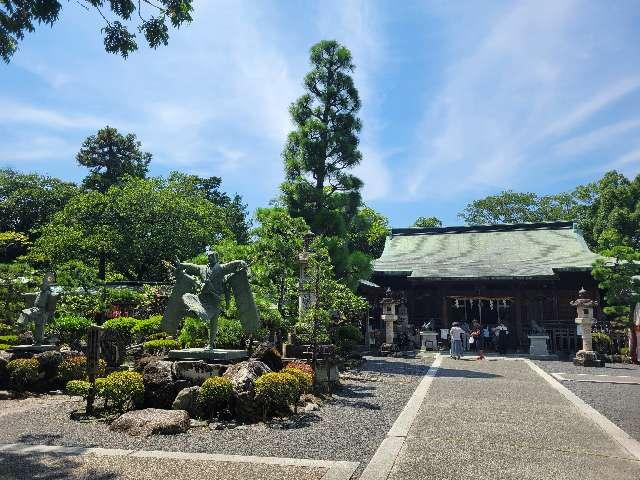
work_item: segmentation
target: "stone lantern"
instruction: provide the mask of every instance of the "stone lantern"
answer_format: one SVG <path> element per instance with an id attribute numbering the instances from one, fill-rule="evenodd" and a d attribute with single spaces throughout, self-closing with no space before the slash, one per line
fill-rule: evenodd
<path id="1" fill-rule="evenodd" d="M 597 354 L 593 351 L 592 340 L 592 333 L 591 329 L 594 322 L 594 308 L 599 303 L 590 299 L 585 289 L 583 287 L 579 292 L 578 298 L 570 304 L 576 308 L 577 314 L 575 321 L 576 325 L 581 325 L 582 331 L 582 349 L 578 351 L 574 360 L 574 365 L 604 367 L 604 362 L 598 358 Z"/>
<path id="2" fill-rule="evenodd" d="M 398 319 L 398 308 L 399 302 L 392 294 L 390 289 L 387 289 L 385 296 L 381 301 L 382 307 L 382 311 L 381 318 L 385 324 L 385 344 L 390 345 L 394 344 L 394 324 Z"/>

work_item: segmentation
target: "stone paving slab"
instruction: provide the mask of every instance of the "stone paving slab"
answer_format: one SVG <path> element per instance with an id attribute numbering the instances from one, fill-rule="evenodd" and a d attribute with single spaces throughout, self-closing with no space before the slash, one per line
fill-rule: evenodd
<path id="1" fill-rule="evenodd" d="M 445 357 L 388 477 L 397 480 L 412 478 L 455 479 L 465 478 L 484 479 L 525 479 L 600 480 L 604 478 L 640 478 L 640 463 L 536 373 L 523 361 L 455 361 Z"/>
<path id="2" fill-rule="evenodd" d="M 571 373 L 552 373 L 553 377 L 561 381 L 589 382 L 594 383 L 630 384 L 635 385 L 640 385 L 640 377 L 627 375 L 622 376 L 599 374 Z"/>
<path id="3" fill-rule="evenodd" d="M 321 480 L 329 468 L 301 466 L 223 462 L 169 458 L 143 458 L 127 456 L 107 456 L 87 455 L 75 456 L 37 453 L 24 455 L 0 453 L 0 478 L 4 480 L 34 478 L 84 480 L 118 480 L 122 479 L 151 480 L 165 479 L 180 480 L 203 478 L 210 480 L 235 480 L 242 479 L 271 480 L 275 478 L 285 478 L 305 480 Z"/>

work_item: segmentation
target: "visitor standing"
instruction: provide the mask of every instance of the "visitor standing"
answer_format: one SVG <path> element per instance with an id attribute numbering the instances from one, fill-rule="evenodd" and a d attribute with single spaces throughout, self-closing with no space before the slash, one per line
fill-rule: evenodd
<path id="1" fill-rule="evenodd" d="M 464 330 L 460 327 L 458 322 L 453 322 L 452 327 L 450 331 L 451 345 L 451 349 L 450 354 L 451 358 L 455 358 L 460 359 L 463 353 L 463 347 L 462 343 L 464 334 Z"/>
<path id="2" fill-rule="evenodd" d="M 475 323 L 470 333 L 469 340 L 470 350 L 476 352 L 482 347 L 479 346 L 481 339 L 481 335 L 480 326 Z"/>
<path id="3" fill-rule="evenodd" d="M 509 332 L 507 328 L 501 320 L 499 324 L 496 328 L 496 332 L 498 352 L 503 355 L 506 354 L 507 349 L 508 337 Z"/>
<path id="4" fill-rule="evenodd" d="M 489 327 L 486 324 L 482 330 L 482 348 L 485 349 L 490 348 L 491 342 L 491 331 Z"/>

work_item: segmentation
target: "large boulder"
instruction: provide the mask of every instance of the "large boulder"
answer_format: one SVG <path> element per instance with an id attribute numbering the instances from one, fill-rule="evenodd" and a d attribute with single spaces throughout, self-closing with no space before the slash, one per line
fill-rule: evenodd
<path id="1" fill-rule="evenodd" d="M 154 434 L 171 434 L 184 433 L 189 429 L 190 423 L 190 418 L 187 412 L 183 410 L 165 410 L 161 409 L 147 408 L 148 409 L 130 411 L 120 416 L 110 425 L 109 430 L 115 431 L 124 432 L 134 436 L 148 436 Z"/>
<path id="2" fill-rule="evenodd" d="M 184 410 L 188 412 L 190 416 L 195 417 L 201 416 L 201 409 L 198 400 L 200 386 L 193 386 L 182 389 L 177 395 L 172 405 L 173 410 Z"/>
<path id="3" fill-rule="evenodd" d="M 258 360 L 262 362 L 268 366 L 272 371 L 280 371 L 283 367 L 282 357 L 277 349 L 273 345 L 268 342 L 266 342 L 258 345 L 253 351 L 251 358 Z"/>
<path id="4" fill-rule="evenodd" d="M 221 365 L 212 365 L 207 363 L 202 360 L 185 360 L 181 361 L 177 361 L 173 363 L 173 373 L 175 378 L 179 380 L 186 380 L 195 385 L 201 385 L 207 378 L 220 375 L 222 367 Z"/>
<path id="5" fill-rule="evenodd" d="M 188 386 L 189 382 L 177 379 L 173 376 L 172 362 L 160 360 L 156 360 L 148 362 L 142 371 L 143 381 L 145 387 L 144 400 L 144 405 L 148 407 L 166 409 L 170 409 L 179 391 Z"/>
<path id="6" fill-rule="evenodd" d="M 255 381 L 262 374 L 272 371 L 265 363 L 257 360 L 247 360 L 231 366 L 226 371 L 223 376 L 232 382 L 234 391 L 232 402 L 232 410 L 237 417 L 243 420 L 254 420 L 259 418 L 262 410 L 255 400 Z"/>

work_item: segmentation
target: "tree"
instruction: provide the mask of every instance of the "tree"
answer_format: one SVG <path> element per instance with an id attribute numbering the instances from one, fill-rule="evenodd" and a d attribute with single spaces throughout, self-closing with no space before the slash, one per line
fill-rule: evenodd
<path id="1" fill-rule="evenodd" d="M 349 50 L 335 41 L 324 40 L 314 45 L 310 52 L 311 71 L 305 76 L 304 83 L 307 92 L 290 106 L 290 114 L 297 129 L 290 133 L 283 153 L 286 179 L 282 185 L 283 197 L 291 216 L 304 218 L 316 234 L 339 235 L 343 233 L 350 218 L 355 214 L 360 202 L 361 180 L 347 172 L 360 162 L 362 156 L 358 148 L 358 134 L 362 125 L 356 115 L 360 107 L 360 100 L 350 73 L 355 69 Z"/>
<path id="2" fill-rule="evenodd" d="M 179 28 L 183 23 L 192 21 L 193 0 L 159 0 L 155 1 L 109 0 L 107 8 L 105 0 L 77 0 L 76 4 L 88 11 L 95 10 L 106 23 L 101 30 L 104 35 L 104 45 L 107 52 L 121 55 L 125 58 L 138 48 L 135 35 L 122 22 L 132 21 L 136 12 L 140 19 L 137 28 L 151 48 L 157 48 L 160 44 L 167 45 L 169 36 L 169 22 L 173 28 Z M 53 25 L 58 19 L 63 6 L 59 0 L 1 0 L 0 5 L 0 56 L 8 64 L 18 47 L 19 42 L 23 40 L 26 33 L 35 31 L 35 23 Z M 108 15 L 113 18 L 108 20 Z M 144 4 L 145 10 L 141 9 Z"/>
<path id="3" fill-rule="evenodd" d="M 422 216 L 417 218 L 413 225 L 415 227 L 421 228 L 425 228 L 442 227 L 443 225 L 442 221 L 436 217 L 432 216 L 433 217 L 424 217 Z"/>
<path id="4" fill-rule="evenodd" d="M 0 169 L 0 231 L 12 231 L 25 234 L 32 238 L 37 235 L 38 230 L 49 221 L 53 214 L 60 210 L 79 190 L 75 184 L 54 178 L 33 173 L 29 174 L 20 173 L 11 169 Z"/>
<path id="5" fill-rule="evenodd" d="M 107 126 L 98 131 L 96 135 L 90 136 L 85 140 L 76 158 L 79 164 L 90 169 L 89 175 L 84 179 L 83 184 L 85 188 L 105 193 L 111 186 L 119 184 L 128 176 L 141 178 L 145 177 L 152 157 L 151 153 L 141 151 L 141 142 L 137 141 L 134 133 L 123 135 L 114 128 Z"/>
<path id="6" fill-rule="evenodd" d="M 247 205 L 243 203 L 242 197 L 236 193 L 233 198 L 220 189 L 222 179 L 216 176 L 208 177 L 200 177 L 196 175 L 190 175 L 177 172 L 172 172 L 169 177 L 170 183 L 180 190 L 186 192 L 197 192 L 203 195 L 207 200 L 220 207 L 224 210 L 229 229 L 233 232 L 236 242 L 243 244 L 250 242 L 250 235 L 251 221 L 248 214 Z"/>
<path id="7" fill-rule="evenodd" d="M 610 260 L 600 259 L 594 265 L 592 272 L 593 277 L 599 282 L 598 286 L 603 292 L 606 305 L 603 309 L 604 313 L 611 319 L 612 325 L 616 330 L 633 331 L 633 321 L 632 316 L 635 306 L 640 300 L 640 251 L 627 246 L 617 246 L 611 249 L 603 251 L 603 255 L 614 260 L 612 264 Z"/>
<path id="8" fill-rule="evenodd" d="M 487 224 L 536 222 L 566 220 L 574 220 L 578 202 L 572 194 L 562 193 L 554 195 L 540 196 L 531 192 L 516 192 L 512 190 L 506 190 L 497 195 L 491 195 L 479 200 L 471 201 L 458 216 L 468 224 L 474 225 Z"/>
<path id="9" fill-rule="evenodd" d="M 382 253 L 386 239 L 390 232 L 388 218 L 369 207 L 363 205 L 351 220 L 348 231 L 348 246 L 350 251 L 359 251 L 372 258 L 379 258 Z"/>
<path id="10" fill-rule="evenodd" d="M 598 250 L 609 249 L 618 245 L 625 245 L 640 250 L 640 174 L 631 181 L 622 174 L 615 171 L 609 171 L 599 181 L 577 187 L 573 193 L 579 204 L 576 213 L 577 220 L 586 240 L 592 248 Z"/>
<path id="11" fill-rule="evenodd" d="M 162 261 L 176 258 L 190 258 L 204 250 L 206 245 L 212 245 L 232 235 L 226 226 L 223 211 L 200 195 L 186 195 L 178 193 L 162 179 L 140 179 L 131 177 L 120 185 L 114 185 L 105 193 L 90 191 L 73 198 L 64 209 L 56 214 L 34 246 L 32 256 L 57 266 L 73 260 L 80 260 L 90 266 L 98 269 L 98 277 L 104 281 L 108 270 L 129 280 L 156 280 L 164 277 L 165 271 Z"/>

